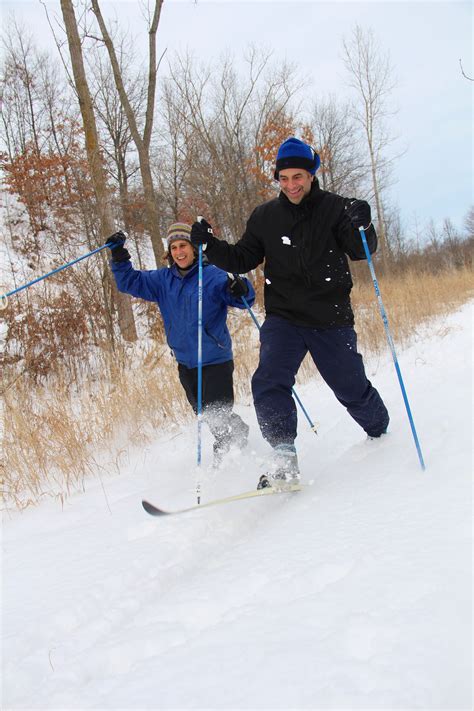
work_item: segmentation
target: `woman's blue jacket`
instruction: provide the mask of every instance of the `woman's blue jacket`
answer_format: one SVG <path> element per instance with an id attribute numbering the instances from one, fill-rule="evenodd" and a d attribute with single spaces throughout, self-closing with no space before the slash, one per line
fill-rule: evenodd
<path id="1" fill-rule="evenodd" d="M 197 367 L 198 320 L 198 267 L 197 262 L 185 276 L 181 276 L 176 266 L 147 271 L 135 270 L 130 261 L 117 263 L 111 262 L 111 266 L 119 291 L 157 303 L 162 315 L 168 343 L 177 361 L 190 369 Z M 228 281 L 227 273 L 211 264 L 203 263 L 203 292 L 202 315 L 203 322 L 202 343 L 202 364 L 207 365 L 225 362 L 233 359 L 231 338 L 227 325 L 227 307 L 232 306 L 243 309 L 247 307 L 240 298 L 234 298 L 227 289 Z M 254 302 L 255 293 L 251 283 L 245 278 L 249 290 L 246 299 L 250 307 Z"/>

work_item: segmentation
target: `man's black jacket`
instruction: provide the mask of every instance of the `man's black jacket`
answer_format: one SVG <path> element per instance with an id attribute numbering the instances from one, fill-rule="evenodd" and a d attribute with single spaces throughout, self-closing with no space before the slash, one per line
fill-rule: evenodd
<path id="1" fill-rule="evenodd" d="M 336 194 L 321 190 L 316 179 L 310 193 L 297 205 L 292 204 L 284 194 L 259 206 L 252 212 L 242 237 L 234 246 L 214 238 L 208 242 L 206 253 L 210 262 L 227 271 L 240 274 L 248 272 L 264 262 L 265 288 L 265 313 L 278 315 L 298 325 L 323 329 L 355 323 L 350 301 L 350 292 L 353 284 L 346 254 L 353 260 L 365 259 L 365 254 L 359 230 L 353 227 L 345 211 L 349 200 Z M 365 231 L 371 254 L 376 251 L 377 244 L 376 233 L 372 225 Z"/>

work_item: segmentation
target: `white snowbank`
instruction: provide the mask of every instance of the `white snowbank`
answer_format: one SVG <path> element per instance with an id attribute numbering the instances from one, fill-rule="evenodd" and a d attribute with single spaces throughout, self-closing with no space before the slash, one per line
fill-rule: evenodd
<path id="1" fill-rule="evenodd" d="M 85 493 L 70 497 L 62 511 L 55 501 L 4 518 L 2 548 L 3 709 L 470 709 L 472 704 L 471 667 L 471 522 L 472 420 L 471 397 L 472 326 L 470 305 L 436 324 L 431 337 L 398 354 L 428 470 L 421 472 L 391 358 L 369 365 L 369 375 L 387 403 L 392 418 L 388 436 L 370 443 L 320 380 L 297 390 L 311 416 L 321 424 L 316 437 L 300 415 L 298 449 L 305 488 L 301 493 L 240 502 L 175 517 L 152 519 L 141 508 L 142 497 L 169 508 L 195 503 L 195 426 L 184 428 L 176 438 L 163 437 L 142 452 L 132 451 L 120 476 L 90 482 Z M 232 453 L 218 476 L 205 469 L 211 458 L 207 432 L 201 480 L 203 501 L 255 487 L 268 447 L 260 437 L 252 407 L 238 409 L 251 426 L 250 446 L 245 454 Z"/>

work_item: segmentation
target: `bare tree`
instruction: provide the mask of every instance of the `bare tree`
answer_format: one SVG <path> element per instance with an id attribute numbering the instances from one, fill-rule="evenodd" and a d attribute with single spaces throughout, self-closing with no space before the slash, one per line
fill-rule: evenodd
<path id="1" fill-rule="evenodd" d="M 323 189 L 347 195 L 363 195 L 366 191 L 367 164 L 366 164 L 351 114 L 351 107 L 348 103 L 339 105 L 332 95 L 326 99 L 322 99 L 315 102 L 311 116 L 310 125 L 314 135 L 316 147 L 320 153 L 321 159 L 320 179 Z"/>
<path id="2" fill-rule="evenodd" d="M 159 212 L 150 163 L 150 145 L 154 120 L 156 85 L 156 80 L 158 65 L 156 54 L 156 37 L 163 0 L 155 0 L 154 12 L 151 21 L 148 33 L 149 37 L 149 57 L 147 101 L 143 134 L 140 133 L 137 117 L 131 102 L 126 88 L 122 71 L 113 40 L 108 30 L 100 8 L 98 0 L 92 0 L 92 9 L 95 15 L 109 56 L 118 93 L 129 124 L 130 129 L 138 154 L 145 200 L 145 211 L 147 218 L 147 228 L 150 235 L 157 265 L 159 265 L 163 254 L 163 246 L 160 238 L 159 223 Z"/>
<path id="3" fill-rule="evenodd" d="M 115 226 L 104 166 L 99 144 L 97 129 L 93 106 L 85 71 L 81 44 L 72 0 L 61 0 L 61 8 L 65 26 L 71 60 L 73 75 L 82 117 L 88 161 L 96 199 L 97 209 L 100 217 L 101 235 L 104 240 L 115 231 Z M 126 340 L 133 341 L 137 338 L 130 298 L 114 289 L 114 294 L 119 317 L 119 323 L 122 335 Z M 114 288 L 113 281 L 109 279 L 110 285 Z"/>
<path id="4" fill-rule="evenodd" d="M 372 30 L 364 31 L 361 27 L 356 26 L 349 41 L 344 40 L 344 63 L 349 76 L 349 84 L 358 94 L 359 102 L 355 107 L 354 116 L 364 132 L 369 154 L 373 194 L 376 206 L 377 226 L 383 261 L 390 255 L 383 206 L 383 191 L 387 184 L 391 165 L 394 159 L 389 159 L 385 153 L 394 139 L 387 130 L 386 120 L 392 113 L 388 106 L 388 99 L 395 85 L 392 68 L 389 57 L 381 52 L 377 44 Z"/>
<path id="5" fill-rule="evenodd" d="M 143 218 L 141 214 L 137 221 L 136 213 L 142 213 L 140 209 L 136 210 L 136 193 L 140 194 L 140 206 L 143 202 L 141 184 L 133 190 L 139 179 L 139 168 L 131 132 L 115 83 L 110 63 L 94 45 L 88 57 L 88 64 L 94 101 L 94 106 L 101 138 L 102 147 L 106 162 L 107 173 L 118 189 L 120 208 L 122 215 L 122 223 L 130 238 L 134 239 L 137 251 L 139 268 L 143 268 L 141 252 L 137 238 L 138 233 L 143 234 Z M 137 79 L 127 88 L 130 101 L 135 112 L 141 112 L 145 97 L 142 82 Z M 119 57 L 125 59 L 128 53 L 119 49 Z"/>
<path id="6" fill-rule="evenodd" d="M 187 200 L 188 175 L 192 167 L 192 162 L 199 153 L 198 138 L 190 122 L 182 119 L 188 112 L 186 103 L 180 93 L 172 82 L 165 82 L 163 86 L 160 104 L 161 123 L 163 127 L 160 136 L 160 144 L 156 147 L 163 158 L 158 178 L 161 182 L 160 192 L 162 196 L 165 207 L 166 218 L 174 220 L 188 219 Z"/>
<path id="7" fill-rule="evenodd" d="M 237 75 L 234 61 L 230 55 L 223 58 L 218 68 L 198 64 L 192 56 L 177 57 L 170 67 L 170 76 L 165 83 L 166 104 L 174 126 L 181 129 L 181 149 L 187 160 L 185 176 L 186 206 L 193 212 L 205 210 L 231 241 L 244 230 L 246 217 L 261 198 L 257 178 L 260 156 L 256 149 L 263 140 L 271 119 L 276 123 L 284 120 L 291 98 L 295 92 L 292 69 L 288 67 L 274 67 L 270 65 L 271 54 L 251 47 L 246 56 L 246 76 Z"/>
<path id="8" fill-rule="evenodd" d="M 2 100 L 2 115 L 5 132 L 4 137 L 10 148 L 10 157 L 15 152 L 24 151 L 27 143 L 31 143 L 35 152 L 39 154 L 42 140 L 40 135 L 43 124 L 43 118 L 44 108 L 39 100 L 37 75 L 45 59 L 45 55 L 39 53 L 33 43 L 32 35 L 11 16 L 2 34 L 2 47 L 4 56 L 2 84 L 2 99 L 6 100 L 6 105 L 14 113 L 14 121 L 9 120 L 9 116 L 4 110 Z"/>
<path id="9" fill-rule="evenodd" d="M 474 206 L 471 206 L 469 210 L 464 219 L 464 225 L 468 238 L 474 238 Z"/>

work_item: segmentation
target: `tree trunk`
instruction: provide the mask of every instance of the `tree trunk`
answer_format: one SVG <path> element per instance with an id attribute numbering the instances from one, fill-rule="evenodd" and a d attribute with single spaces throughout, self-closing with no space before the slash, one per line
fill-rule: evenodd
<path id="1" fill-rule="evenodd" d="M 163 246 L 161 241 L 159 225 L 159 212 L 156 193 L 154 189 L 149 152 L 152 128 L 153 124 L 157 69 L 155 39 L 163 0 L 155 0 L 155 7 L 153 19 L 149 31 L 149 71 L 147 105 L 144 133 L 143 138 L 140 134 L 135 115 L 126 92 L 120 66 L 112 39 L 108 31 L 97 0 L 92 0 L 92 9 L 97 19 L 105 45 L 109 55 L 116 86 L 138 154 L 141 175 L 145 201 L 145 212 L 147 227 L 151 240 L 157 266 L 160 267 L 163 253 Z"/>
<path id="2" fill-rule="evenodd" d="M 75 85 L 82 117 L 84 130 L 87 156 L 99 214 L 103 242 L 115 231 L 115 227 L 107 187 L 106 176 L 100 151 L 95 117 L 90 93 L 85 72 L 81 44 L 72 0 L 61 0 L 61 8 L 65 25 L 68 42 Z M 115 295 L 121 334 L 126 341 L 137 341 L 137 336 L 130 297 L 116 291 Z"/>

